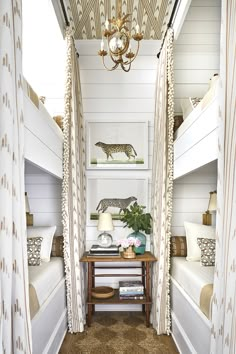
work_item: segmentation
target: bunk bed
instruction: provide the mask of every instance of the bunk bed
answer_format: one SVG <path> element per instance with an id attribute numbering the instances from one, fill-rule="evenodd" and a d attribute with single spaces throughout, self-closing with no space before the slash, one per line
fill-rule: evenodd
<path id="1" fill-rule="evenodd" d="M 172 328 L 172 334 L 176 344 L 180 352 L 185 354 L 190 353 L 204 354 L 209 352 L 210 348 L 211 314 L 211 306 L 213 286 L 214 268 L 213 266 L 207 267 L 202 267 L 199 262 L 189 262 L 183 257 L 173 257 L 171 263 L 171 306 Z"/>
<path id="2" fill-rule="evenodd" d="M 24 90 L 25 138 L 25 159 L 54 175 L 62 179 L 62 160 L 63 138 L 63 133 L 59 127 L 49 114 L 37 95 L 27 81 L 25 79 L 23 84 Z"/>
<path id="3" fill-rule="evenodd" d="M 180 236 L 182 240 L 182 252 L 181 257 L 173 257 L 171 260 L 171 310 L 172 332 L 173 338 L 180 352 L 186 354 L 191 353 L 204 354 L 210 352 L 211 314 L 211 300 L 213 285 L 214 267 L 202 267 L 199 262 L 189 262 L 186 259 L 187 253 L 183 251 L 186 246 L 183 245 L 186 241 L 185 236 Z M 213 90 L 209 91 L 203 99 L 195 108 L 191 107 L 188 115 L 175 133 L 174 150 L 174 179 L 179 178 L 191 172 L 195 171 L 218 158 L 218 124 L 219 104 L 218 96 L 219 84 L 217 79 Z M 207 289 L 208 295 L 207 305 L 203 309 L 200 302 L 202 289 Z"/>
<path id="4" fill-rule="evenodd" d="M 176 132 L 174 144 L 174 179 L 178 178 L 217 159 L 218 153 L 217 141 L 218 137 L 218 112 L 219 108 L 218 97 L 218 79 L 213 88 L 209 90 L 202 100 L 189 114 L 184 120 Z M 191 104 L 191 99 L 189 98 L 185 100 Z"/>
<path id="5" fill-rule="evenodd" d="M 63 254 L 63 237 L 54 237 L 56 226 L 46 227 L 27 227 L 27 240 L 31 240 L 37 237 L 42 237 L 42 245 L 40 253 L 40 261 L 38 264 L 30 265 L 29 258 L 29 247 L 28 247 L 29 281 L 29 293 L 32 331 L 33 353 L 38 354 L 47 353 L 56 354 L 59 350 L 67 330 L 67 320 L 66 293 Z M 43 104 L 29 84 L 24 79 L 24 109 L 25 131 L 25 157 L 26 161 L 56 177 L 62 179 L 62 162 L 63 134 L 60 128 L 47 111 Z"/>

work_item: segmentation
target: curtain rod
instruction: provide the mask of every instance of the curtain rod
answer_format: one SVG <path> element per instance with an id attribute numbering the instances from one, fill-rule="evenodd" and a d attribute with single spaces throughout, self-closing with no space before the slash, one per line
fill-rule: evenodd
<path id="1" fill-rule="evenodd" d="M 65 22 L 65 23 L 67 27 L 71 25 L 70 24 L 68 20 L 67 14 L 65 8 L 63 0 L 60 0 L 60 2 L 64 18 Z M 79 59 L 79 54 L 77 50 L 76 49 L 76 54 Z"/>
<path id="2" fill-rule="evenodd" d="M 175 0 L 175 1 L 172 11 L 169 22 L 168 23 L 167 28 L 164 35 L 161 45 L 159 52 L 158 51 L 157 55 L 158 60 L 163 46 L 164 44 L 165 38 L 167 34 L 168 29 L 171 27 L 172 27 L 173 23 L 172 23 L 177 7 L 179 0 Z"/>
<path id="3" fill-rule="evenodd" d="M 65 21 L 66 26 L 68 27 L 70 24 L 68 20 L 67 14 L 65 8 L 63 0 L 60 0 L 60 3 L 62 10 Z"/>

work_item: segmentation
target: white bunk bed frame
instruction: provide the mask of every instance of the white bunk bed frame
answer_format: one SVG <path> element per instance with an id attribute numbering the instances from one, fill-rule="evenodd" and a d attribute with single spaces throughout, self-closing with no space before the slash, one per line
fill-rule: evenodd
<path id="1" fill-rule="evenodd" d="M 62 162 L 63 140 L 63 134 L 60 128 L 49 114 L 40 100 L 38 103 L 38 107 L 33 103 L 26 91 L 24 91 L 24 101 L 25 123 L 25 159 L 54 175 L 62 179 Z"/>
<path id="2" fill-rule="evenodd" d="M 217 145 L 218 135 L 218 111 L 219 107 L 217 95 L 210 104 L 202 110 L 196 109 L 192 111 L 188 117 L 179 128 L 176 135 L 177 135 L 174 145 L 174 179 L 178 178 L 217 159 L 218 157 L 218 149 Z"/>
<path id="3" fill-rule="evenodd" d="M 211 323 L 194 302 L 177 282 L 171 277 L 171 310 L 172 332 L 172 336 L 178 349 L 180 353 L 187 354 L 205 354 L 210 352 L 210 341 Z"/>
<path id="4" fill-rule="evenodd" d="M 217 160 L 218 156 L 218 105 L 217 95 L 210 104 L 201 111 L 200 109 L 193 110 L 177 131 L 177 137 L 174 143 L 174 180 L 201 167 L 213 161 Z M 171 307 L 172 329 L 172 336 L 180 353 L 187 354 L 205 354 L 210 352 L 210 341 L 211 323 L 194 302 L 175 280 L 171 276 Z"/>
<path id="5" fill-rule="evenodd" d="M 63 278 L 51 294 L 47 300 L 39 310 L 32 320 L 32 330 L 33 352 L 35 354 L 54 354 L 58 353 L 67 331 L 67 320 L 66 297 L 65 278 Z"/>
<path id="6" fill-rule="evenodd" d="M 36 95 L 32 90 L 30 86 L 26 82 L 24 93 L 25 131 L 25 159 L 49 173 L 57 177 L 62 179 L 62 162 L 63 140 L 63 134 L 61 130 L 49 114 L 40 100 L 38 100 Z M 54 354 L 58 353 L 64 338 L 67 331 L 67 314 L 66 299 L 65 276 L 53 291 L 34 317 L 31 322 L 32 328 L 33 354 Z M 34 96 L 36 100 L 30 98 L 29 90 Z"/>

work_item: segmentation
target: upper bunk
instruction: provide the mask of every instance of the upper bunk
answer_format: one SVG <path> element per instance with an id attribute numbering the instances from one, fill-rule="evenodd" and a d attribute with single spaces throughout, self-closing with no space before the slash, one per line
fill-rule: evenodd
<path id="1" fill-rule="evenodd" d="M 183 112 L 190 112 L 176 132 L 175 134 L 174 149 L 174 179 L 178 178 L 207 164 L 217 159 L 218 157 L 218 124 L 219 104 L 218 93 L 219 87 L 218 80 L 216 77 L 214 84 L 195 108 L 191 99 L 191 97 L 182 101 Z"/>
<path id="2" fill-rule="evenodd" d="M 37 95 L 29 84 L 24 79 L 24 101 L 25 123 L 25 159 L 54 175 L 57 177 L 62 178 L 62 162 L 63 140 L 63 133 L 59 127 L 47 111 L 43 104 L 39 99 Z"/>

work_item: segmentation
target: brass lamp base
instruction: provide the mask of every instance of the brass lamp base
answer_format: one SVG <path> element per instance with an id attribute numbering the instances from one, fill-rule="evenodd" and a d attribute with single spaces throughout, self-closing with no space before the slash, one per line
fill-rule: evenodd
<path id="1" fill-rule="evenodd" d="M 207 211 L 203 214 L 202 215 L 202 224 L 205 225 L 212 225 L 212 216 L 209 211 Z"/>
<path id="2" fill-rule="evenodd" d="M 27 226 L 33 226 L 33 214 L 27 213 L 26 212 L 26 216 Z"/>

